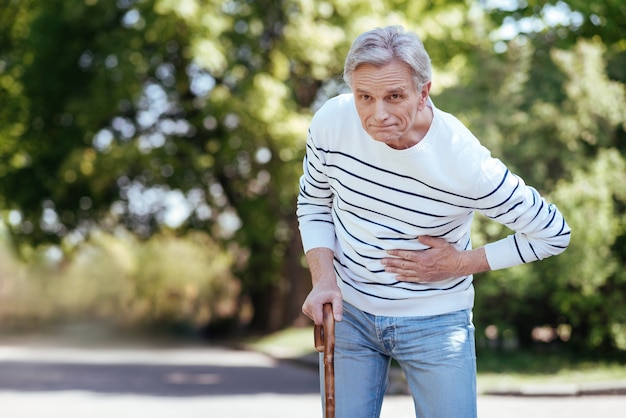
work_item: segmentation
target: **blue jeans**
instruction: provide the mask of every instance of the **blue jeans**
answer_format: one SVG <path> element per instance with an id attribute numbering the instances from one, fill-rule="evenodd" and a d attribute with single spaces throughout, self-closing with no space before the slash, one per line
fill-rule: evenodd
<path id="1" fill-rule="evenodd" d="M 471 320 L 471 311 L 467 310 L 427 317 L 392 317 L 376 316 L 365 313 L 344 302 L 343 320 L 336 323 L 335 336 L 335 412 L 337 418 L 379 418 L 383 399 L 387 388 L 389 367 L 392 359 L 397 361 L 406 376 L 414 401 L 416 418 L 473 418 L 477 417 L 476 394 L 476 362 L 474 338 L 474 327 Z M 320 367 L 321 382 L 323 382 L 323 367 Z"/>

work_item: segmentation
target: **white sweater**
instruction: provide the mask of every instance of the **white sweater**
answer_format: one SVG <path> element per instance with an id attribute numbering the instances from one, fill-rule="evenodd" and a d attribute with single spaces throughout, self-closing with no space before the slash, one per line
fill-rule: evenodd
<path id="1" fill-rule="evenodd" d="M 384 271 L 381 261 L 387 249 L 425 249 L 416 237 L 427 235 L 443 238 L 463 251 L 471 248 L 470 227 L 475 210 L 508 227 L 516 233 L 484 247 L 492 271 L 534 261 L 563 252 L 569 243 L 570 229 L 556 207 L 545 202 L 536 190 L 528 186 L 490 153 L 458 119 L 432 106 L 434 117 L 428 133 L 416 146 L 399 151 L 373 139 L 363 130 L 351 93 L 332 98 L 315 114 L 310 127 L 300 186 L 297 211 L 304 251 L 322 246 L 334 250 L 334 267 L 344 300 L 371 314 L 391 316 L 420 316 L 435 315 L 474 307 L 473 276 L 454 277 L 438 282 L 417 284 L 397 281 L 394 275 Z"/>

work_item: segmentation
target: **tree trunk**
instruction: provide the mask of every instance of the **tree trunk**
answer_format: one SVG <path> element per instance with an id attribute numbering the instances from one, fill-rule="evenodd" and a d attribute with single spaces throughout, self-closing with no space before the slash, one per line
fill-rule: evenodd
<path id="1" fill-rule="evenodd" d="M 256 287 L 249 294 L 254 313 L 249 327 L 252 332 L 271 332 L 291 326 L 301 326 L 310 325 L 308 318 L 301 312 L 301 307 L 311 288 L 310 274 L 302 262 L 303 255 L 296 217 L 292 215 L 289 220 L 290 228 L 292 232 L 292 238 L 285 252 L 282 268 L 281 280 L 277 284 L 260 287 Z"/>
<path id="2" fill-rule="evenodd" d="M 290 229 L 292 232 L 292 239 L 286 252 L 283 270 L 283 277 L 284 291 L 282 292 L 283 318 L 282 326 L 289 326 L 293 325 L 298 326 L 311 325 L 310 321 L 302 312 L 301 308 L 304 301 L 311 289 L 311 283 L 309 271 L 303 264 L 303 253 L 301 241 L 298 228 L 297 217 L 294 215 L 289 218 Z"/>

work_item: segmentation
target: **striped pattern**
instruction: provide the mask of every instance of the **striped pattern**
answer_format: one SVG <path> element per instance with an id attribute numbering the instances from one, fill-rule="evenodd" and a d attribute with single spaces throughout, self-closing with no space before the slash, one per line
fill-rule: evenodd
<path id="1" fill-rule="evenodd" d="M 430 313 L 429 304 L 436 303 L 439 296 L 453 305 L 449 309 L 464 309 L 472 306 L 456 306 L 453 295 L 472 292 L 472 276 L 456 277 L 440 282 L 417 284 L 397 281 L 394 276 L 385 272 L 380 261 L 388 248 L 425 249 L 416 238 L 422 235 L 440 237 L 464 250 L 471 249 L 470 228 L 475 211 L 516 231 L 510 237 L 486 247 L 489 264 L 494 269 L 535 261 L 562 252 L 569 242 L 569 228 L 555 206 L 547 204 L 535 189 L 529 187 L 489 153 L 457 119 L 433 107 L 435 118 L 427 136 L 416 146 L 407 150 L 394 150 L 370 138 L 362 129 L 350 94 L 331 99 L 315 116 L 309 132 L 298 201 L 298 216 L 305 251 L 317 247 L 327 247 L 335 250 L 335 267 L 345 299 L 374 314 L 387 301 L 397 301 L 394 313 L 416 314 L 415 304 L 428 302 L 419 312 Z"/>

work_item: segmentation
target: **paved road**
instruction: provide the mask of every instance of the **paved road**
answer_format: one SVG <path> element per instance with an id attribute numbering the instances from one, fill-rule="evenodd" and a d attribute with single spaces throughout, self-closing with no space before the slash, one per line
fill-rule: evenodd
<path id="1" fill-rule="evenodd" d="M 54 345 L 3 343 L 0 339 L 0 417 L 5 418 L 191 418 L 236 418 L 240 417 L 281 418 L 318 418 L 322 416 L 318 393 L 318 376 L 313 369 L 286 362 L 280 362 L 258 353 L 231 350 L 215 347 L 84 347 L 80 348 Z M 626 417 L 626 396 L 554 397 L 519 397 L 481 396 L 479 400 L 479 417 L 485 418 Z M 406 396 L 389 396 L 384 402 L 382 418 L 413 418 L 411 400 Z"/>

